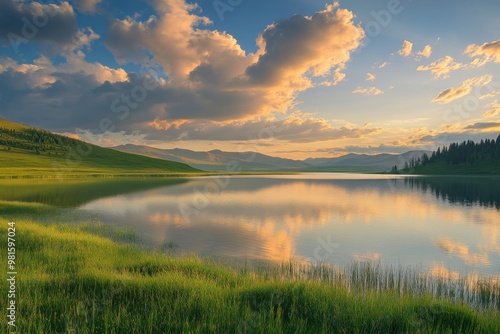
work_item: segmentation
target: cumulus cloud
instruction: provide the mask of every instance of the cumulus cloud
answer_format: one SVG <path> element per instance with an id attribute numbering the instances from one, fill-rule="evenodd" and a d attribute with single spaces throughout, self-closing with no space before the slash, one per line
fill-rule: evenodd
<path id="1" fill-rule="evenodd" d="M 429 58 L 431 56 L 432 52 L 432 47 L 430 45 L 426 45 L 423 50 L 418 52 L 417 55 L 427 58 Z"/>
<path id="2" fill-rule="evenodd" d="M 384 92 L 377 88 L 372 86 L 370 87 L 364 87 L 358 86 L 357 88 L 353 90 L 353 93 L 357 94 L 370 95 L 377 95 L 384 94 L 382 93 Z"/>
<path id="3" fill-rule="evenodd" d="M 375 75 L 371 73 L 367 73 L 367 76 L 366 81 L 374 81 L 375 79 Z"/>
<path id="4" fill-rule="evenodd" d="M 488 108 L 492 108 L 488 110 L 483 114 L 483 117 L 487 118 L 494 117 L 498 115 L 500 115 L 500 103 L 497 102 L 499 101 L 495 101 L 485 106 Z"/>
<path id="5" fill-rule="evenodd" d="M 280 121 L 275 115 L 288 114 L 294 110 L 298 93 L 317 84 L 318 77 L 333 76 L 333 85 L 346 78 L 342 71 L 364 36 L 363 28 L 353 23 L 353 13 L 331 5 L 311 16 L 296 16 L 270 24 L 258 37 L 258 52 L 246 53 L 232 35 L 206 28 L 211 20 L 198 14 L 197 6 L 181 0 L 156 0 L 151 2 L 156 14 L 142 20 L 130 17 L 120 20 L 110 20 L 105 39 L 106 45 L 120 63 L 134 61 L 147 68 L 158 68 L 161 73 L 151 88 L 144 91 L 144 77 L 118 68 L 110 68 L 100 63 L 88 61 L 85 53 L 100 36 L 89 28 L 73 31 L 72 42 L 62 49 L 63 62 L 54 63 L 44 56 L 28 64 L 18 63 L 10 58 L 0 61 L 0 90 L 2 94 L 2 115 L 13 120 L 38 126 L 60 132 L 74 132 L 76 127 L 98 134 L 101 119 L 110 119 L 116 132 L 125 136 L 140 130 L 146 140 L 246 140 L 270 124 L 284 127 L 276 136 L 277 140 L 303 142 L 344 138 L 357 138 L 379 131 L 365 126 L 333 126 L 328 121 L 307 115 L 296 115 Z M 139 91 L 145 92 L 139 100 L 130 98 Z"/>
<path id="6" fill-rule="evenodd" d="M 407 57 L 411 55 L 413 46 L 413 43 L 409 41 L 405 40 L 403 42 L 402 48 L 397 52 L 401 55 L 405 57 Z"/>
<path id="7" fill-rule="evenodd" d="M 95 12 L 97 8 L 97 5 L 103 0 L 73 0 L 73 2 L 78 9 L 79 10 L 83 12 Z"/>
<path id="8" fill-rule="evenodd" d="M 483 65 L 489 62 L 500 62 L 500 40 L 499 40 L 488 43 L 485 43 L 481 45 L 472 44 L 467 46 L 464 53 L 472 57 L 478 57 L 472 64 L 479 66 Z"/>
<path id="9" fill-rule="evenodd" d="M 67 2 L 62 2 L 59 4 L 42 4 L 38 2 L 33 2 L 9 0 L 2 0 L 0 3 L 0 40 L 12 45 L 16 51 L 19 45 L 33 40 L 47 42 L 53 42 L 59 44 L 67 44 L 73 42 L 73 38 L 78 29 L 75 14 L 71 5 Z"/>
<path id="10" fill-rule="evenodd" d="M 211 22 L 208 18 L 194 14 L 196 5 L 186 3 L 182 0 L 158 0 L 153 3 L 158 15 L 143 21 L 137 21 L 130 17 L 123 20 L 116 20 L 111 23 L 106 40 L 107 46 L 119 61 L 133 60 L 154 62 L 160 64 L 168 76 L 169 87 L 186 100 L 168 94 L 171 100 L 165 99 L 163 106 L 164 111 L 159 120 L 190 119 L 192 115 L 218 121 L 241 119 L 248 119 L 277 111 L 284 112 L 294 106 L 297 93 L 314 86 L 312 78 L 334 74 L 333 84 L 340 82 L 345 76 L 340 70 L 350 58 L 350 53 L 358 48 L 364 35 L 363 29 L 353 23 L 353 12 L 329 6 L 310 17 L 299 15 L 270 24 L 257 38 L 258 50 L 255 54 L 246 54 L 232 35 L 222 32 L 208 30 L 203 27 Z M 185 110 L 192 107 L 199 111 Z"/>
<path id="11" fill-rule="evenodd" d="M 245 71 L 251 82 L 267 85 L 282 84 L 287 81 L 293 85 L 302 85 L 306 88 L 310 86 L 310 81 L 303 75 L 310 70 L 314 76 L 324 76 L 330 73 L 331 69 L 337 66 L 343 67 L 350 58 L 349 50 L 356 49 L 364 35 L 364 31 L 360 27 L 353 24 L 353 13 L 349 11 L 340 9 L 335 11 L 333 6 L 328 6 L 325 10 L 317 13 L 311 17 L 296 15 L 287 20 L 279 21 L 267 27 L 258 39 L 259 51 L 259 60 Z"/>
<path id="12" fill-rule="evenodd" d="M 389 63 L 388 62 L 384 62 L 378 66 L 378 68 L 382 68 L 386 67 Z"/>
<path id="13" fill-rule="evenodd" d="M 437 97 L 431 101 L 444 104 L 452 102 L 452 101 L 467 95 L 470 94 L 473 87 L 478 87 L 486 85 L 492 81 L 492 75 L 482 75 L 484 76 L 471 78 L 464 81 L 459 85 L 461 86 L 449 88 L 439 93 Z"/>
<path id="14" fill-rule="evenodd" d="M 421 65 L 417 67 L 417 71 L 429 71 L 434 74 L 436 80 L 440 78 L 444 79 L 448 77 L 450 72 L 453 71 L 466 68 L 468 65 L 460 63 L 454 61 L 454 59 L 450 56 L 446 56 L 430 64 L 425 66 Z"/>

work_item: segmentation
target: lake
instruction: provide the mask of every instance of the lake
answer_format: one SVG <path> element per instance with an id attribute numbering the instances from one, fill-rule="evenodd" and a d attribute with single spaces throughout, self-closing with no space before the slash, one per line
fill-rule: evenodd
<path id="1" fill-rule="evenodd" d="M 168 244 L 183 252 L 192 252 L 205 256 L 246 258 L 252 260 L 325 262 L 341 265 L 357 261 L 380 261 L 385 264 L 417 267 L 438 272 L 500 274 L 500 177 L 410 177 L 387 175 L 311 173 L 309 174 L 257 176 L 221 176 L 175 179 L 151 178 L 147 179 L 71 180 L 62 181 L 0 180 L 0 200 L 12 200 L 43 203 L 74 209 L 90 219 L 134 228 L 139 232 L 142 241 L 153 246 Z"/>

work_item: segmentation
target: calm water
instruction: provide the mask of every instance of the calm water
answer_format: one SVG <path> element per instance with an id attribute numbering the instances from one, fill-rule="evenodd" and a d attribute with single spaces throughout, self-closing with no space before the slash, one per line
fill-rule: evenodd
<path id="1" fill-rule="evenodd" d="M 283 176 L 212 177 L 170 180 L 160 179 L 89 181 L 75 181 L 53 184 L 47 182 L 1 181 L 0 200 L 22 200 L 75 208 L 106 223 L 113 223 L 136 228 L 147 243 L 157 245 L 171 241 L 181 250 L 209 256 L 226 256 L 279 261 L 293 259 L 340 264 L 356 261 L 380 261 L 384 263 L 417 266 L 433 270 L 449 270 L 463 273 L 500 274 L 500 178 L 436 178 L 426 177 L 408 178 L 390 176 L 328 173 Z"/>

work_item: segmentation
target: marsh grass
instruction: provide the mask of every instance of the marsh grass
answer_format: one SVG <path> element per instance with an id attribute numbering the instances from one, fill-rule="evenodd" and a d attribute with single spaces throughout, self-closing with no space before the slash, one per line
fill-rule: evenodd
<path id="1" fill-rule="evenodd" d="M 217 259 L 203 259 L 193 256 L 172 256 L 159 251 L 146 251 L 131 243 L 137 239 L 133 231 L 91 223 L 82 225 L 62 224 L 44 225 L 27 218 L 16 221 L 18 286 L 17 333 L 336 333 L 443 333 L 498 333 L 500 329 L 498 281 L 479 278 L 469 286 L 470 278 L 438 278 L 429 274 L 402 267 L 385 267 L 378 263 L 354 263 L 343 268 L 319 264 L 312 265 L 304 262 L 276 264 Z M 2 279 L 0 286 L 0 307 L 5 310 L 7 282 Z M 6 235 L 7 221 L 3 219 L 0 234 Z M 2 238 L 1 249 L 6 249 L 6 239 Z M 6 268 L 4 256 L 1 267 Z"/>

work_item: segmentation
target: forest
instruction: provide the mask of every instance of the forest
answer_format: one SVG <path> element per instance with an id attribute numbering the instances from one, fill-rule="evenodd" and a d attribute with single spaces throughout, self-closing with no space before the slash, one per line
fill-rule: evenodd
<path id="1" fill-rule="evenodd" d="M 440 147 L 430 155 L 424 154 L 418 158 L 413 158 L 406 162 L 403 171 L 409 171 L 412 169 L 417 169 L 422 170 L 422 167 L 431 167 L 437 165 L 446 165 L 452 168 L 455 166 L 468 166 L 473 167 L 477 165 L 488 165 L 492 168 L 491 172 L 500 172 L 500 134 L 496 140 L 492 139 L 484 139 L 477 143 L 471 140 L 464 141 L 460 143 L 452 143 L 448 146 Z M 396 165 L 392 170 L 393 172 L 397 171 Z"/>

